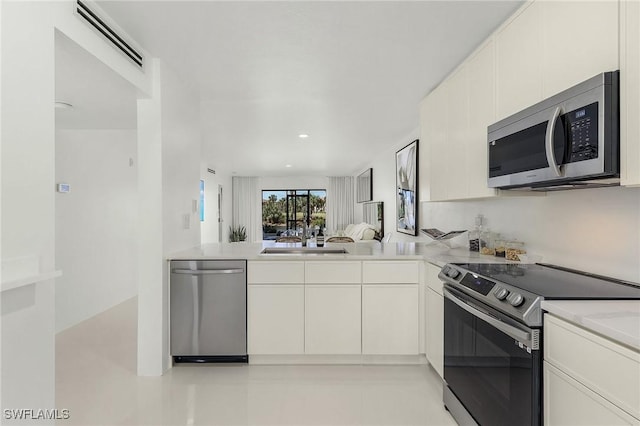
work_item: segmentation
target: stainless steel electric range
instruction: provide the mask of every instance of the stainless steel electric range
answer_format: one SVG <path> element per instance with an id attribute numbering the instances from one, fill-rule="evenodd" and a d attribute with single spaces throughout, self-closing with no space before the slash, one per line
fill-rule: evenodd
<path id="1" fill-rule="evenodd" d="M 542 425 L 542 348 L 543 320 L 541 306 L 543 300 L 609 299 L 631 300 L 640 298 L 640 287 L 632 283 L 546 264 L 504 264 L 467 263 L 445 265 L 438 276 L 444 283 L 445 306 L 444 311 L 444 404 L 460 425 Z"/>

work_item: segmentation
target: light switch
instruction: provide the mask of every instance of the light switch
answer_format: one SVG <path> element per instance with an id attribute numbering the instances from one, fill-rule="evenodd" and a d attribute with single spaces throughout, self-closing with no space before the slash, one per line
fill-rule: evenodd
<path id="1" fill-rule="evenodd" d="M 187 230 L 190 229 L 190 214 L 184 214 L 183 217 L 183 229 Z"/>

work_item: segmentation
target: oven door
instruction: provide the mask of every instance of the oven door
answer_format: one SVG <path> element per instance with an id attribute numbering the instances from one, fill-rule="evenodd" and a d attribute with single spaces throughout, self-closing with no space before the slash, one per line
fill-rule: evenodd
<path id="1" fill-rule="evenodd" d="M 466 411 L 465 416 L 470 415 L 478 424 L 488 426 L 511 425 L 541 425 L 541 371 L 540 330 L 531 329 L 452 288 L 445 286 L 444 331 L 444 377 L 446 385 Z M 456 418 L 456 413 L 444 399 L 445 404 Z"/>

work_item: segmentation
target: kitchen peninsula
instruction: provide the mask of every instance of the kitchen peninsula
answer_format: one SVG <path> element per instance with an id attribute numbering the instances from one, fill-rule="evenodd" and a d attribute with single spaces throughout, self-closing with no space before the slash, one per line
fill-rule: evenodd
<path id="1" fill-rule="evenodd" d="M 435 331 L 443 326 L 441 315 L 427 320 L 428 286 L 437 287 L 440 267 L 451 262 L 496 262 L 497 258 L 470 252 L 463 248 L 451 248 L 439 243 L 359 243 L 353 244 L 327 243 L 322 251 L 347 251 L 343 253 L 317 253 L 315 245 L 303 249 L 299 244 L 265 242 L 247 243 L 207 244 L 174 254 L 167 260 L 210 260 L 241 259 L 247 261 L 247 345 L 250 363 L 364 363 L 369 362 L 424 363 L 425 343 L 433 333 L 426 329 L 433 325 Z M 264 249 L 292 249 L 290 253 L 264 254 Z"/>

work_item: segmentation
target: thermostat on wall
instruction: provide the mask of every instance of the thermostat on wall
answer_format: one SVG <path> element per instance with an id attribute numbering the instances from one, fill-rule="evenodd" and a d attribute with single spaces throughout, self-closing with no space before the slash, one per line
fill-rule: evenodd
<path id="1" fill-rule="evenodd" d="M 67 193 L 70 192 L 70 184 L 64 183 L 61 183 L 57 184 L 57 192 L 63 193 Z"/>

